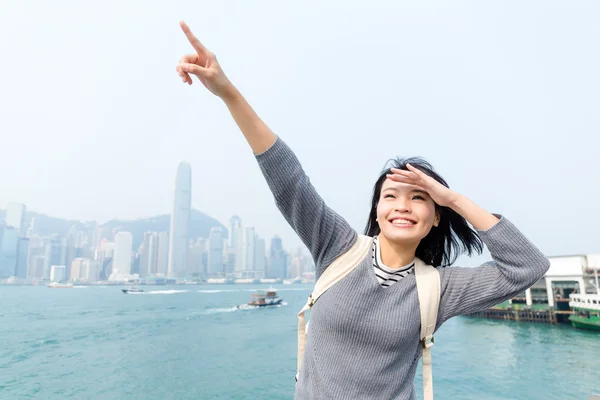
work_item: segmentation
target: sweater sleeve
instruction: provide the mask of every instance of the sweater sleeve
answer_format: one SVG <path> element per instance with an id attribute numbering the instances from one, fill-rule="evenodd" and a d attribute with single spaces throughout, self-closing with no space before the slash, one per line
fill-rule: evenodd
<path id="1" fill-rule="evenodd" d="M 336 258 L 351 247 L 358 237 L 358 233 L 350 227 L 346 220 L 329 207 L 317 192 L 311 183 L 309 178 L 305 173 L 298 158 L 281 138 L 277 138 L 276 142 L 264 152 L 256 155 L 259 166 L 274 197 L 276 205 L 284 217 L 310 251 L 316 266 L 316 275 L 317 279 L 329 264 Z"/>
<path id="2" fill-rule="evenodd" d="M 487 231 L 477 231 L 481 238 L 488 248 L 494 261 L 475 268 L 449 267 L 440 269 L 441 287 L 441 296 L 438 317 L 438 327 L 449 318 L 484 310 L 503 302 L 526 290 L 542 278 L 550 266 L 549 260 L 505 217 L 497 215 L 501 220 Z"/>

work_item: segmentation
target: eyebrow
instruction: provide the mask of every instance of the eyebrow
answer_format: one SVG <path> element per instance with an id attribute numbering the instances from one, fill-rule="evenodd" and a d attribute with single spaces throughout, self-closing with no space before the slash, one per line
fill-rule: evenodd
<path id="1" fill-rule="evenodd" d="M 410 192 L 413 193 L 417 193 L 429 196 L 428 192 L 424 190 L 420 189 L 411 189 Z M 383 190 L 382 193 L 384 192 L 391 191 L 398 192 L 399 190 L 395 187 L 388 187 Z"/>

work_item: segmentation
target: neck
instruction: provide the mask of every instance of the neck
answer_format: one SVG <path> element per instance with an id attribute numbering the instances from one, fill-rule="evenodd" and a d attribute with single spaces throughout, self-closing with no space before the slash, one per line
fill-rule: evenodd
<path id="1" fill-rule="evenodd" d="M 399 243 L 390 241 L 383 235 L 379 235 L 380 252 L 381 260 L 385 266 L 394 269 L 398 269 L 405 266 L 413 261 L 418 243 L 414 245 L 407 243 Z"/>

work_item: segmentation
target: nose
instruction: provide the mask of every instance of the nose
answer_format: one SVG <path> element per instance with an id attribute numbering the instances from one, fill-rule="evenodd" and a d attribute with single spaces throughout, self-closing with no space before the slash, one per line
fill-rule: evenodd
<path id="1" fill-rule="evenodd" d="M 399 212 L 410 213 L 411 211 L 410 205 L 410 201 L 406 198 L 402 196 L 397 199 L 397 200 L 394 205 L 394 209 Z"/>

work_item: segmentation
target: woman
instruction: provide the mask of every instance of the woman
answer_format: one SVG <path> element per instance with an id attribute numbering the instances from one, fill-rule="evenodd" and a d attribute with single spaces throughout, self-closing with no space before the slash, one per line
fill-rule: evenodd
<path id="1" fill-rule="evenodd" d="M 311 310 L 310 331 L 296 388 L 296 399 L 415 399 L 414 379 L 420 353 L 420 315 L 413 271 L 415 256 L 434 266 L 451 264 L 460 252 L 481 252 L 483 241 L 488 247 L 495 262 L 475 268 L 440 268 L 441 292 L 437 327 L 452 317 L 485 309 L 508 299 L 528 288 L 541 278 L 549 267 L 548 259 L 504 217 L 487 212 L 462 195 L 452 191 L 427 163 L 415 158 L 413 164 L 400 161 L 382 174 L 375 184 L 371 209 L 365 234 L 374 238 L 372 251 L 355 270 L 322 295 Z M 283 215 L 310 251 L 315 262 L 317 278 L 337 258 L 355 243 L 358 233 L 341 217 L 326 205 L 309 181 L 296 157 L 289 147 L 266 126 L 223 72 L 215 56 L 202 45 L 182 21 L 181 27 L 196 52 L 182 58 L 176 68 L 183 82 L 192 85 L 192 74 L 209 90 L 223 100 L 249 144 Z"/>

